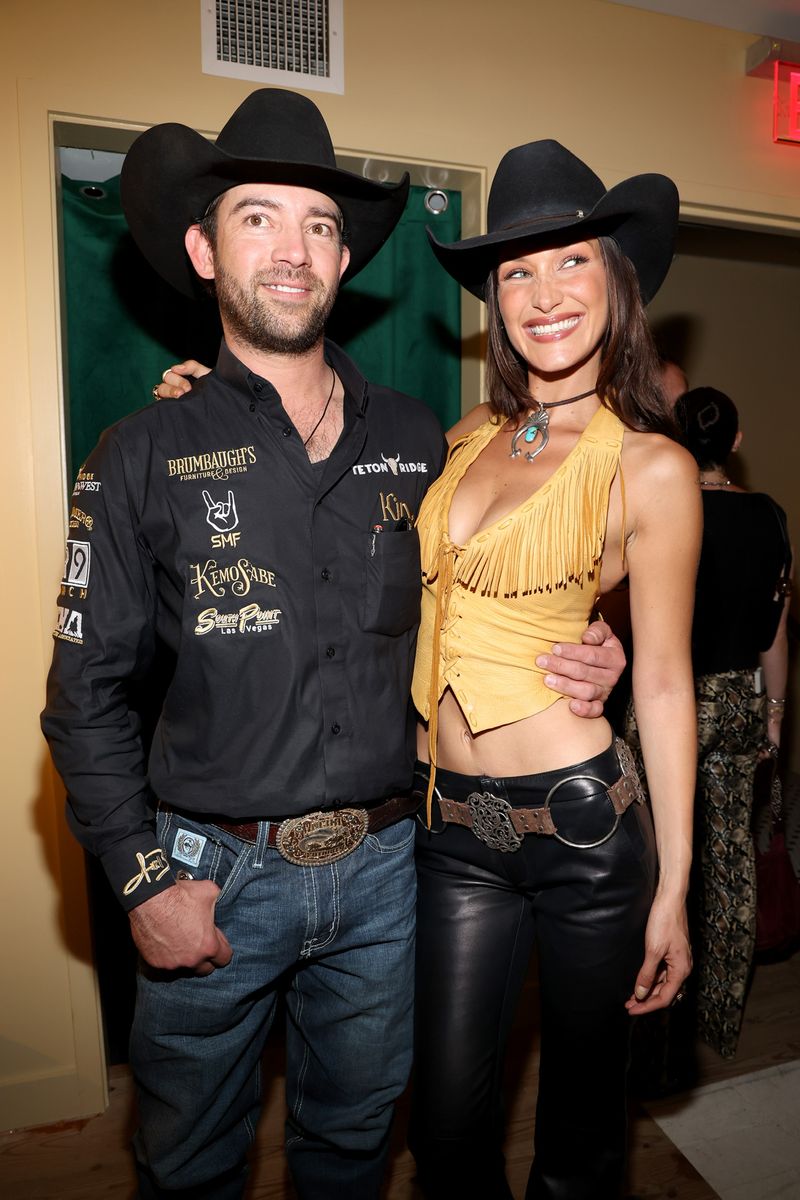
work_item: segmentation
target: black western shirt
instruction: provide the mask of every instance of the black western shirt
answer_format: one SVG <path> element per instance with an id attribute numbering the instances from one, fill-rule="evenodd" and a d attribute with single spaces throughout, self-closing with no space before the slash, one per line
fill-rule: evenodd
<path id="1" fill-rule="evenodd" d="M 343 433 L 327 461 L 313 465 L 273 386 L 240 363 L 223 343 L 216 369 L 184 399 L 152 405 L 108 429 L 79 472 L 74 494 L 43 727 L 66 787 L 68 820 L 79 841 L 102 860 L 114 890 L 128 909 L 173 883 L 155 837 L 153 811 L 159 800 L 191 813 L 270 819 L 378 800 L 410 786 L 413 757 L 413 722 L 408 699 L 420 594 L 418 539 L 414 524 L 423 496 L 443 464 L 444 442 L 436 417 L 421 402 L 367 382 L 340 348 L 326 342 L 326 356 L 345 386 Z M 165 653 L 175 664 L 146 760 L 140 717 L 132 696 Z"/>

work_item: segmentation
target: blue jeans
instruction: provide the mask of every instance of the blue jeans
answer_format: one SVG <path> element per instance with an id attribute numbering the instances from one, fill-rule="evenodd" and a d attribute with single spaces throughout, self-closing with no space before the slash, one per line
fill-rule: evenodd
<path id="1" fill-rule="evenodd" d="M 213 879 L 220 887 L 215 919 L 234 949 L 231 963 L 205 977 L 140 969 L 130 1059 L 138 1089 L 140 1125 L 135 1141 L 142 1197 L 179 1196 L 237 1200 L 244 1193 L 247 1150 L 252 1141 L 260 1109 L 259 1063 L 280 992 L 285 995 L 287 1016 L 287 1158 L 300 1200 L 321 1200 L 336 1194 L 366 1200 L 378 1197 L 385 1166 L 394 1103 L 406 1084 L 411 1062 L 415 894 L 413 819 L 405 819 L 367 839 L 347 857 L 327 866 L 303 867 L 290 864 L 266 844 L 269 824 L 263 823 L 255 846 L 180 814 L 159 812 L 157 834 L 175 869 L 188 870 L 194 879 Z M 179 857 L 189 847 L 196 862 Z"/>

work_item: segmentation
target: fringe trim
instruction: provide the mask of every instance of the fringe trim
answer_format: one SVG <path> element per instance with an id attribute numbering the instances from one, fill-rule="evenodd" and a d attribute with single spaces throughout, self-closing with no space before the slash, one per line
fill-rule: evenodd
<path id="1" fill-rule="evenodd" d="M 445 528 L 450 499 L 464 472 L 496 432 L 496 428 L 476 430 L 473 454 L 466 454 L 463 469 L 447 469 L 432 490 L 442 493 L 428 498 L 438 501 L 433 521 L 420 527 L 423 572 L 430 581 L 438 576 L 444 554 L 455 552 L 452 581 L 482 595 L 511 597 L 563 588 L 574 582 L 581 586 L 601 560 L 605 536 L 609 490 L 619 466 L 624 425 L 608 410 L 600 408 L 574 448 L 549 480 L 523 505 L 473 537 L 462 547 L 453 547 Z"/>

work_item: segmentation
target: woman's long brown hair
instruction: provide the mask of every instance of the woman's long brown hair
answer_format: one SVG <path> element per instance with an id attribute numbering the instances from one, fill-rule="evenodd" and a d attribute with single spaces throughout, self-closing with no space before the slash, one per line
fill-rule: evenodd
<path id="1" fill-rule="evenodd" d="M 661 387 L 659 358 L 646 317 L 635 268 L 614 239 L 601 234 L 597 239 L 606 270 L 609 308 L 609 322 L 602 346 L 597 391 L 601 401 L 631 429 L 661 433 L 681 441 L 678 428 Z M 488 278 L 486 288 L 489 340 L 487 360 L 487 400 L 492 413 L 503 418 L 516 418 L 531 407 L 531 396 L 528 385 L 528 364 L 510 343 L 501 320 L 498 301 L 497 269 Z"/>

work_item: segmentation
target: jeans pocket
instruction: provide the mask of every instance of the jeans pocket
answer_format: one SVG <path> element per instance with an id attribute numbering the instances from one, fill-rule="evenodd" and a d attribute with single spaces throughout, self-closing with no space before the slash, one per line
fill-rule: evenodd
<path id="1" fill-rule="evenodd" d="M 384 829 L 367 836 L 365 844 L 375 851 L 382 854 L 400 853 L 406 850 L 415 841 L 416 821 L 412 818 L 403 818 Z"/>
<path id="2" fill-rule="evenodd" d="M 233 882 L 245 864 L 253 847 L 217 830 L 214 826 L 195 820 L 186 815 L 160 809 L 157 815 L 156 824 L 159 841 L 170 861 L 176 879 L 207 880 L 216 884 L 220 889 L 217 906 L 222 903 Z"/>

